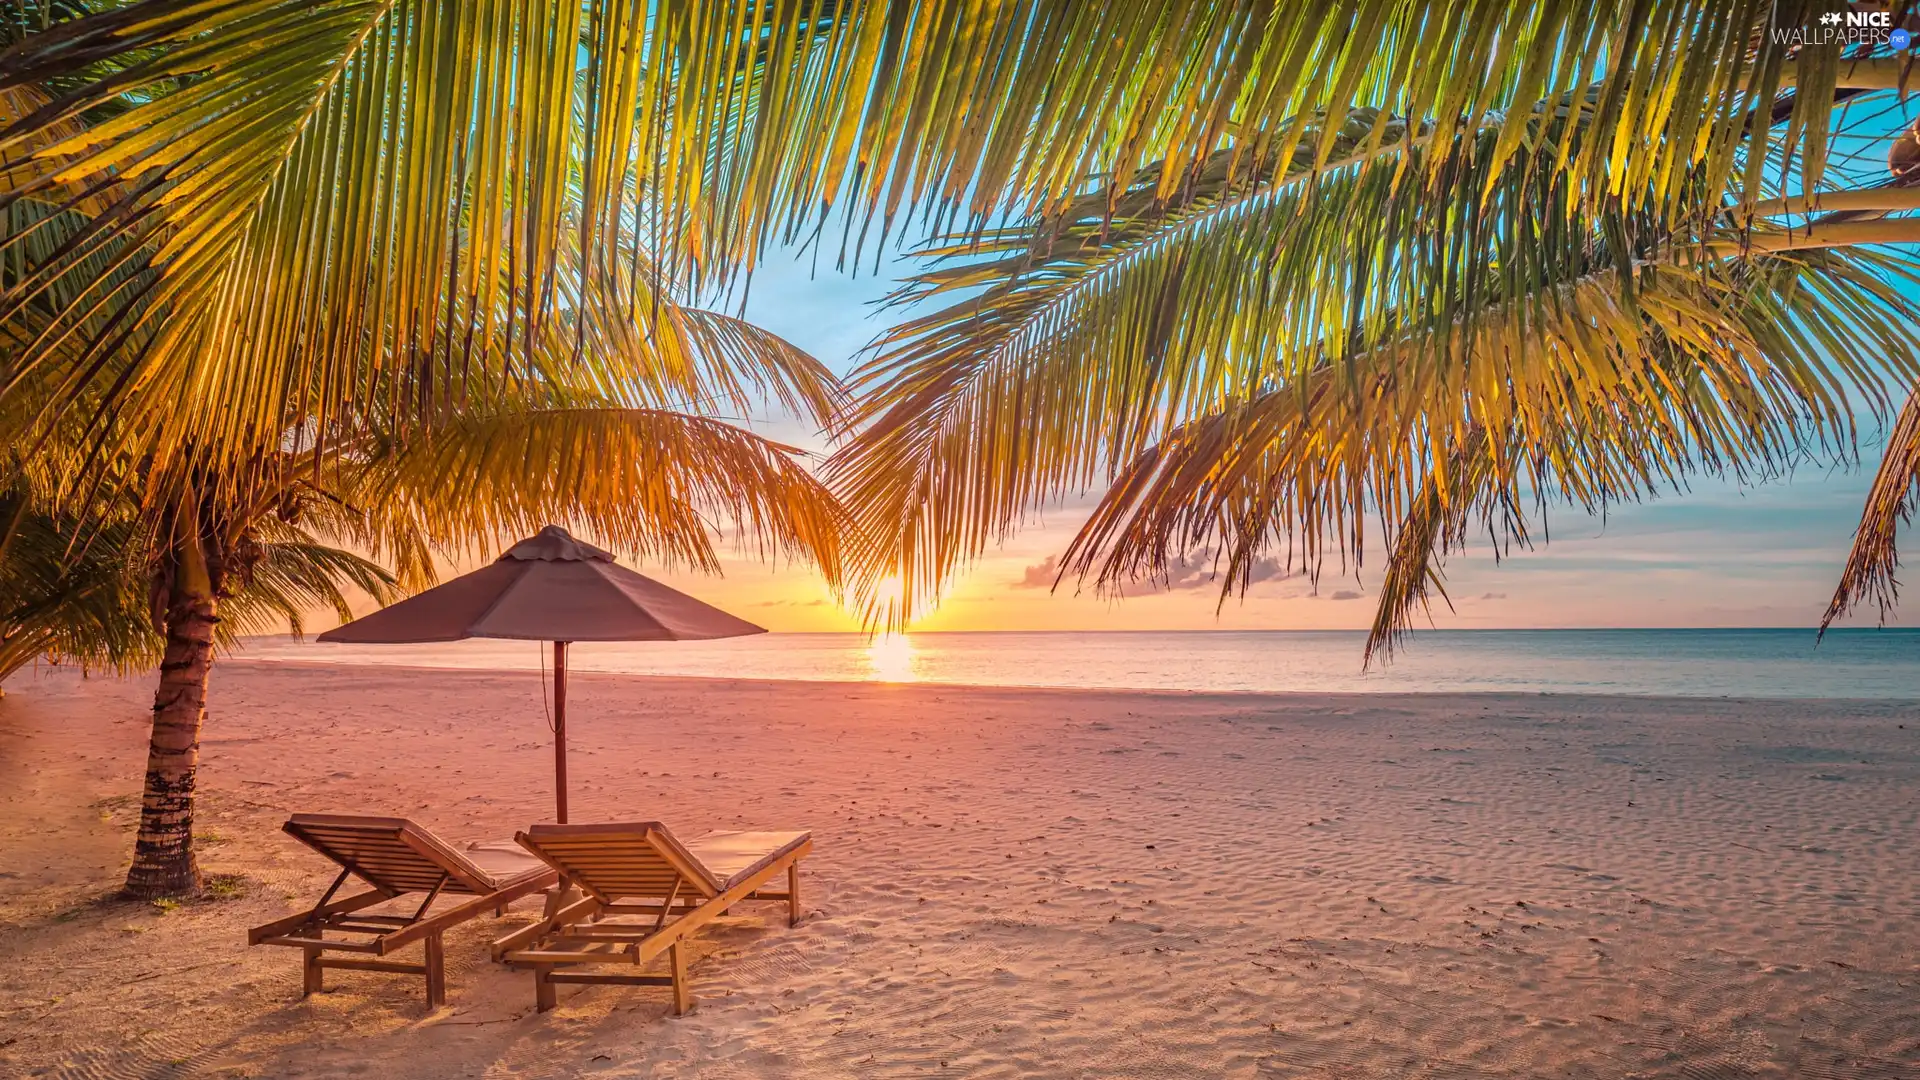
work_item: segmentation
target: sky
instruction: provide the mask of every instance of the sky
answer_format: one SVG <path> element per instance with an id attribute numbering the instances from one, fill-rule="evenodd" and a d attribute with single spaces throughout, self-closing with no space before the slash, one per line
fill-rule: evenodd
<path id="1" fill-rule="evenodd" d="M 1811 465 L 1782 480 L 1745 490 L 1710 479 L 1653 503 L 1613 508 L 1604 520 L 1563 509 L 1548 511 L 1548 542 L 1497 560 L 1484 540 L 1450 559 L 1445 570 L 1453 609 L 1437 604 L 1432 625 L 1455 628 L 1560 627 L 1815 626 L 1837 579 L 1878 454 L 1874 449 L 1866 466 L 1843 472 Z M 1359 629 L 1369 624 L 1383 560 L 1371 551 L 1357 574 L 1330 567 L 1317 583 L 1300 577 L 1275 577 L 1220 605 L 1219 588 L 1198 566 L 1164 588 L 1118 601 L 1067 585 L 1051 590 L 1052 566 L 1091 503 L 1084 499 L 1049 510 L 975 564 L 935 611 L 912 624 L 915 630 Z M 872 304 L 891 287 L 891 270 L 851 277 L 777 251 L 753 275 L 745 315 L 844 373 L 890 317 Z M 729 557 L 720 578 L 642 565 L 641 570 L 776 631 L 858 630 L 859 618 L 841 607 L 819 576 L 804 566 L 770 566 Z M 820 433 L 777 419 L 755 430 L 816 451 L 826 448 Z M 1854 623 L 1871 626 L 1877 616 L 1869 612 Z"/>

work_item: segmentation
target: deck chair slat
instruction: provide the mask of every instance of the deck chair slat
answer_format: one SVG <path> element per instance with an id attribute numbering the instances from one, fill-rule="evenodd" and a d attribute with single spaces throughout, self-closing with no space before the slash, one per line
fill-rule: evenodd
<path id="1" fill-rule="evenodd" d="M 344 846 L 336 846 L 329 849 L 334 853 L 358 866 L 370 869 L 440 874 L 445 872 L 444 868 L 436 866 L 430 862 L 417 858 L 407 858 L 384 851 L 366 851 Z"/>
<path id="2" fill-rule="evenodd" d="M 433 861 L 404 848 L 368 845 L 322 837 L 333 851 L 365 861 L 385 863 L 391 865 L 428 867 L 433 865 Z"/>
<path id="3" fill-rule="evenodd" d="M 591 881 L 593 891 L 611 902 L 616 902 L 620 899 L 656 898 L 669 892 L 677 879 L 660 879 L 638 880 L 594 876 Z"/>
<path id="4" fill-rule="evenodd" d="M 328 842 L 346 849 L 361 851 L 371 854 L 384 852 L 399 857 L 418 858 L 417 854 L 395 837 L 390 836 L 384 837 L 352 832 L 306 830 L 312 835 L 323 838 Z"/>
<path id="5" fill-rule="evenodd" d="M 352 860 L 352 868 L 363 877 L 370 874 L 411 877 L 411 878 L 437 881 L 446 875 L 436 868 L 426 868 L 402 864 L 363 860 Z"/>
<path id="6" fill-rule="evenodd" d="M 554 856 L 571 860 L 613 866 L 672 866 L 671 861 L 650 853 L 628 855 L 586 850 L 563 850 L 549 852 Z"/>
<path id="7" fill-rule="evenodd" d="M 568 865 L 576 868 L 583 874 L 590 874 L 597 879 L 620 878 L 634 880 L 671 880 L 680 876 L 673 868 L 668 866 L 640 867 L 610 865 L 589 860 L 570 859 L 565 861 Z"/>
<path id="8" fill-rule="evenodd" d="M 679 871 L 669 864 L 657 863 L 649 865 L 629 864 L 614 864 L 592 859 L 570 858 L 562 861 L 585 870 L 590 869 L 597 874 L 643 878 L 671 878 L 679 875 Z"/>
<path id="9" fill-rule="evenodd" d="M 636 881 L 673 881 L 682 876 L 670 868 L 657 869 L 632 869 L 607 866 L 579 860 L 569 860 L 570 865 L 578 867 L 584 872 L 590 871 L 596 880 L 606 880 L 617 879 Z"/>
<path id="10" fill-rule="evenodd" d="M 362 867 L 384 871 L 446 872 L 444 867 L 439 867 L 417 856 L 411 858 L 388 851 L 367 851 L 353 847 L 332 847 L 332 851 Z"/>

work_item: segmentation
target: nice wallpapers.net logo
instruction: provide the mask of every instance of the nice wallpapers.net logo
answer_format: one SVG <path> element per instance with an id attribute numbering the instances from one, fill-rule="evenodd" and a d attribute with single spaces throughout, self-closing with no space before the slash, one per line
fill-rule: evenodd
<path id="1" fill-rule="evenodd" d="M 1907 30 L 1893 28 L 1891 13 L 1887 11 L 1848 11 L 1823 12 L 1815 25 L 1799 27 L 1776 27 L 1771 30 L 1773 44 L 1791 47 L 1830 46 L 1846 46 L 1886 47 L 1900 52 L 1911 46 L 1911 36 Z"/>

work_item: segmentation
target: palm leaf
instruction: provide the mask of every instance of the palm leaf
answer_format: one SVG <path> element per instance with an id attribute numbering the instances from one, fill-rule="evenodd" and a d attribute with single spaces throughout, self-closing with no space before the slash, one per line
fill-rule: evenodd
<path id="1" fill-rule="evenodd" d="M 718 541 L 728 538 L 760 557 L 779 556 L 811 560 L 833 584 L 839 581 L 842 514 L 830 492 L 804 468 L 797 451 L 716 420 L 663 410 L 534 405 L 504 401 L 487 408 L 476 407 L 405 437 L 369 442 L 343 467 L 345 499 L 374 521 L 404 522 L 447 549 L 472 551 L 529 534 L 550 521 L 585 523 L 602 542 L 666 564 L 718 570 Z"/>
<path id="2" fill-rule="evenodd" d="M 1637 286 L 1638 318 L 1625 318 L 1605 272 L 1558 297 L 1559 318 L 1531 323 L 1527 306 L 1487 310 L 1474 320 L 1461 354 L 1497 371 L 1468 379 L 1469 368 L 1422 368 L 1403 353 L 1385 350 L 1352 394 L 1331 367 L 1313 376 L 1304 392 L 1284 387 L 1197 418 L 1124 468 L 1070 547 L 1062 565 L 1111 587 L 1159 571 L 1189 547 L 1210 546 L 1225 552 L 1231 572 L 1249 566 L 1276 544 L 1314 574 L 1329 554 L 1356 565 L 1366 551 L 1365 522 L 1369 509 L 1397 527 L 1370 651 L 1390 646 L 1435 577 L 1439 552 L 1458 544 L 1468 515 L 1482 519 L 1491 534 L 1526 542 L 1525 504 L 1551 499 L 1587 512 L 1685 487 L 1689 474 L 1712 471 L 1751 480 L 1788 467 L 1812 443 L 1844 451 L 1851 435 L 1832 405 L 1788 407 L 1853 384 L 1837 372 L 1805 385 L 1784 358 L 1818 359 L 1830 350 L 1886 356 L 1894 368 L 1911 369 L 1905 344 L 1881 337 L 1917 317 L 1886 282 L 1887 273 L 1912 273 L 1904 263 L 1863 252 L 1817 253 L 1792 260 L 1759 259 L 1709 291 L 1690 276 L 1662 273 Z M 1229 572 L 1222 590 L 1245 587 L 1245 574 Z"/>
<path id="3" fill-rule="evenodd" d="M 353 602 L 359 595 L 385 606 L 400 597 L 392 574 L 381 566 L 351 552 L 315 542 L 302 531 L 282 525 L 272 530 L 286 538 L 259 542 L 243 583 L 221 606 L 221 632 L 229 638 L 222 647 L 232 649 L 242 635 L 272 633 L 283 627 L 297 637 L 303 633 L 305 619 L 316 609 L 328 612 L 343 622 L 354 619 Z"/>
<path id="4" fill-rule="evenodd" d="M 1916 391 L 1906 402 L 1888 436 L 1886 450 L 1868 494 L 1841 579 L 1821 621 L 1822 635 L 1835 621 L 1865 601 L 1875 604 L 1883 623 L 1898 600 L 1898 583 L 1895 576 L 1899 566 L 1897 539 L 1901 525 L 1911 520 L 1916 503 L 1916 486 L 1920 484 L 1920 391 Z"/>
<path id="5" fill-rule="evenodd" d="M 150 669 L 160 661 L 163 643 L 149 608 L 150 581 L 162 556 L 134 507 L 122 501 L 82 516 L 52 500 L 25 472 L 15 472 L 10 493 L 0 498 L 0 521 L 6 522 L 5 543 L 0 548 L 0 680 L 39 657 L 125 673 Z M 223 653 L 241 648 L 243 635 L 288 629 L 297 634 L 314 607 L 328 608 L 344 620 L 352 617 L 351 602 L 356 594 L 383 604 L 397 597 L 392 576 L 381 567 L 353 553 L 317 542 L 308 531 L 274 518 L 261 523 L 269 539 L 249 543 L 246 572 L 228 585 L 215 644 Z"/>

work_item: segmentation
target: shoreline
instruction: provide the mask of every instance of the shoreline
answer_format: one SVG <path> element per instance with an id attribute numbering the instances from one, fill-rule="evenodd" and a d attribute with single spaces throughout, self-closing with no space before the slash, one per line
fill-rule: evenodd
<path id="1" fill-rule="evenodd" d="M 1183 698 L 1269 698 L 1297 702 L 1304 699 L 1331 698 L 1370 701 L 1403 697 L 1424 700 L 1448 697 L 1481 698 L 1619 699 L 1652 703 L 1716 702 L 1815 705 L 1830 703 L 1868 707 L 1920 707 L 1920 691 L 1913 697 L 1779 697 L 1744 695 L 1637 694 L 1628 692 L 1533 690 L 1449 690 L 1419 691 L 1397 688 L 1374 691 L 1194 689 L 1155 687 L 1108 687 L 956 682 L 781 678 L 616 671 L 569 667 L 568 678 L 596 677 L 727 684 L 813 687 L 886 687 L 1031 693 L 1161 695 Z M 540 669 L 369 662 L 359 659 L 340 661 L 235 657 L 220 658 L 214 671 L 233 665 L 332 670 L 351 669 L 424 671 L 439 674 L 479 674 L 493 676 L 540 676 Z M 113 675 L 98 675 L 94 678 L 120 678 Z"/>

